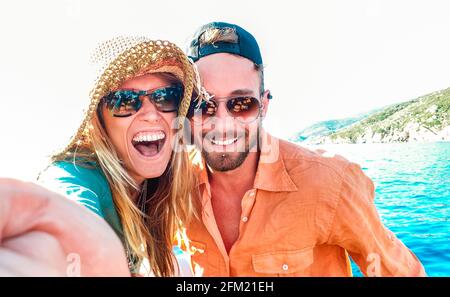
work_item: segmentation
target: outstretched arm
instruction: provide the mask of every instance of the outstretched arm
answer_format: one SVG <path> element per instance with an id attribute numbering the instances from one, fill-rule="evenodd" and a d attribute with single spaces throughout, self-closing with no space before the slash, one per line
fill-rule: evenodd
<path id="1" fill-rule="evenodd" d="M 381 221 L 374 203 L 374 197 L 375 195 L 373 182 L 364 174 L 359 165 L 351 163 L 344 172 L 342 185 L 340 191 L 340 195 L 328 242 L 331 244 L 338 245 L 346 249 L 359 267 L 362 273 L 367 276 L 425 276 L 425 272 L 423 267 L 419 260 L 394 234 L 383 225 Z"/>
<path id="2" fill-rule="evenodd" d="M 55 193 L 34 184 L 10 179 L 0 179 L 0 275 L 25 276 L 130 276 L 123 247 L 119 239 L 106 222 L 83 207 Z"/>

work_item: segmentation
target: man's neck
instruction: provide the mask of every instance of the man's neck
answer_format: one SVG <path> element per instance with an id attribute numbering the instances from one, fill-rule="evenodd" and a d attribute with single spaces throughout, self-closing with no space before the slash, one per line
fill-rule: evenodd
<path id="1" fill-rule="evenodd" d="M 253 188 L 255 178 L 258 165 L 259 154 L 255 152 L 249 154 L 243 163 L 237 168 L 233 170 L 225 172 L 221 172 L 209 170 L 209 180 L 211 192 L 211 202 L 217 226 L 221 234 L 223 243 L 226 250 L 229 253 L 233 245 L 238 238 L 239 232 L 240 219 L 242 212 L 241 206 L 242 204 L 242 199 L 247 191 Z"/>
<path id="2" fill-rule="evenodd" d="M 211 192 L 220 192 L 224 191 L 229 193 L 228 197 L 238 197 L 242 198 L 244 193 L 249 190 L 253 188 L 255 176 L 257 171 L 259 156 L 259 152 L 253 152 L 248 154 L 248 155 L 244 162 L 236 169 L 224 172 L 208 170 L 209 182 L 211 186 Z"/>

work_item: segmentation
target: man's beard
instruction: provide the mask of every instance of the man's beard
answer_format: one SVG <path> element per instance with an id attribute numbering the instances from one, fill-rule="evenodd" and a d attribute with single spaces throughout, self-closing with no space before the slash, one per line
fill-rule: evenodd
<path id="1" fill-rule="evenodd" d="M 250 150 L 257 147 L 258 138 L 259 130 L 257 134 L 250 138 L 246 132 L 245 140 L 246 140 L 244 145 L 245 147 L 244 151 L 238 152 L 209 152 L 203 149 L 202 154 L 206 162 L 211 169 L 217 171 L 224 172 L 233 170 L 241 166 L 249 154 Z"/>
<path id="2" fill-rule="evenodd" d="M 205 159 L 207 164 L 215 171 L 225 172 L 228 171 L 233 170 L 239 167 L 245 160 L 249 153 L 249 151 L 234 153 L 230 153 L 226 152 L 222 153 L 212 152 L 205 152 L 205 150 L 202 154 Z"/>

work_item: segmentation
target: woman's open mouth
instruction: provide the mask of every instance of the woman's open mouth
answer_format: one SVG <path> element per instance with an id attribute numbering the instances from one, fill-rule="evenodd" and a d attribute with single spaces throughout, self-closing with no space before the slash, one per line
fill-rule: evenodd
<path id="1" fill-rule="evenodd" d="M 162 131 L 147 131 L 143 132 L 140 132 L 135 135 L 132 140 L 132 143 L 135 149 L 144 157 L 152 157 L 158 154 L 161 150 L 165 142 L 166 138 L 166 134 Z"/>

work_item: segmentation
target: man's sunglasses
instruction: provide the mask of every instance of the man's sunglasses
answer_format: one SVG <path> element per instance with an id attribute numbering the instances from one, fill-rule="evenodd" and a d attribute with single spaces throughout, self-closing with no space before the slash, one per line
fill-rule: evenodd
<path id="1" fill-rule="evenodd" d="M 114 117 L 127 117 L 136 113 L 142 106 L 142 100 L 146 97 L 152 102 L 158 111 L 163 112 L 172 112 L 177 111 L 183 95 L 183 86 L 178 84 L 146 91 L 128 89 L 124 89 L 111 92 L 102 99 L 108 109 Z"/>
<path id="2" fill-rule="evenodd" d="M 250 96 L 237 96 L 239 97 L 219 98 L 212 98 L 206 101 L 202 101 L 199 107 L 197 101 L 193 101 L 191 104 L 191 109 L 189 115 L 196 122 L 201 123 L 205 123 L 215 116 L 221 102 L 225 103 L 228 114 L 237 120 L 243 123 L 248 123 L 252 122 L 258 118 L 261 112 L 262 106 L 261 101 L 254 97 Z"/>

